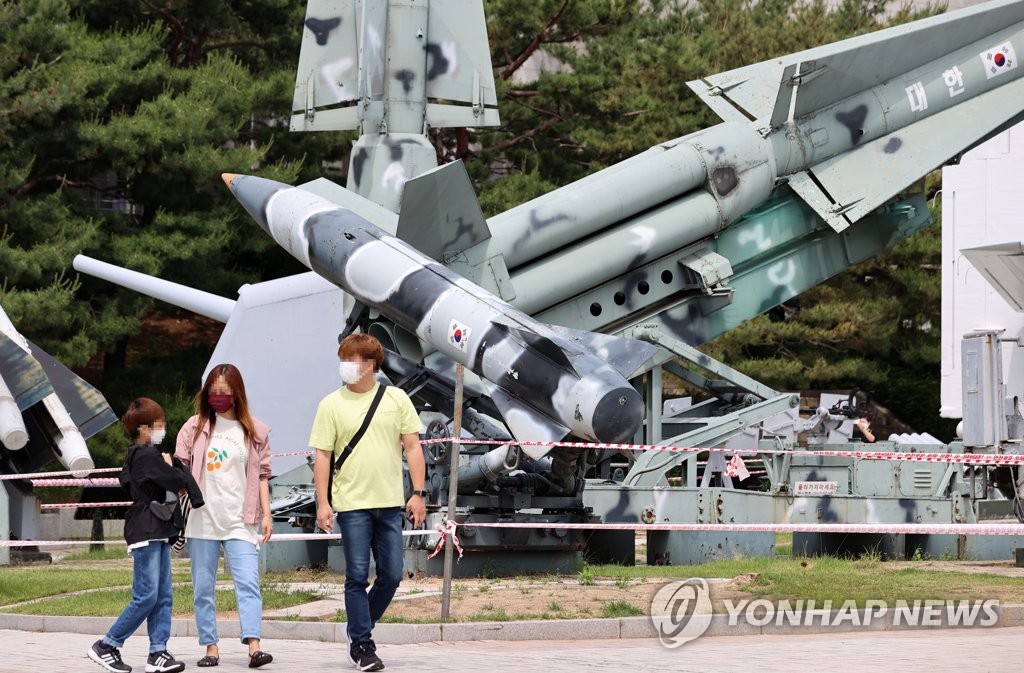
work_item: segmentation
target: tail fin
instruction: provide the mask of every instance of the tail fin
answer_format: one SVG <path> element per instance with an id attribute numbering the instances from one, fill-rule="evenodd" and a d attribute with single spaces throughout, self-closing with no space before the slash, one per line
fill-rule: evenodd
<path id="1" fill-rule="evenodd" d="M 488 394 L 500 412 L 513 437 L 521 441 L 542 442 L 561 441 L 571 432 L 568 427 L 538 411 L 524 401 L 510 395 L 490 382 L 483 380 L 484 386 Z M 531 445 L 521 447 L 524 452 L 536 461 L 551 451 L 551 447 Z"/>
<path id="2" fill-rule="evenodd" d="M 117 415 L 112 410 L 101 392 L 30 341 L 29 345 L 32 355 L 42 367 L 54 391 L 83 437 L 87 439 L 118 420 Z"/>
<path id="3" fill-rule="evenodd" d="M 1024 243 L 1019 241 L 973 248 L 965 248 L 960 251 L 1008 304 L 1012 308 L 1018 312 L 1024 313 Z"/>
<path id="4" fill-rule="evenodd" d="M 429 31 L 426 44 L 428 64 L 426 93 L 428 100 L 446 100 L 447 104 L 429 103 L 427 111 L 427 123 L 432 127 L 499 126 L 500 122 L 483 3 L 477 0 L 473 2 L 431 2 L 429 8 Z"/>
<path id="5" fill-rule="evenodd" d="M 579 374 L 569 359 L 569 355 L 565 351 L 562 346 L 542 335 L 515 326 L 492 320 L 491 324 L 496 328 L 515 339 L 522 345 L 528 347 L 562 370 L 578 378 Z"/>
<path id="6" fill-rule="evenodd" d="M 463 163 L 455 160 L 405 182 L 397 228 L 397 237 L 412 245 L 425 254 L 445 264 L 447 258 L 491 237 L 490 231 Z"/>
<path id="7" fill-rule="evenodd" d="M 548 325 L 548 327 L 564 338 L 585 348 L 610 365 L 626 379 L 630 379 L 642 372 L 647 361 L 656 354 L 659 349 L 656 345 L 646 342 L 599 333 L 579 330 L 555 325 Z"/>
<path id="8" fill-rule="evenodd" d="M 31 472 L 50 462 L 55 456 L 70 469 L 91 469 L 93 463 L 84 440 L 118 420 L 101 393 L 34 344 L 26 340 L 23 345 L 4 332 L 0 332 L 0 377 L 7 385 L 21 418 L 14 421 L 27 436 L 20 450 L 0 454 L 0 471 Z M 5 416 L 2 431 L 9 431 L 10 418 Z"/>
<path id="9" fill-rule="evenodd" d="M 14 400 L 22 411 L 37 403 L 54 392 L 53 388 L 44 371 L 35 358 L 10 337 L 0 331 L 0 374 L 8 386 Z"/>
<path id="10" fill-rule="evenodd" d="M 359 2 L 355 0 L 310 0 L 307 9 L 293 103 L 292 130 L 302 131 L 355 129 L 359 127 L 363 113 L 359 101 L 384 101 L 391 86 L 403 87 L 403 82 L 387 74 L 388 49 L 404 48 L 408 45 L 393 46 L 387 38 L 388 3 Z M 436 1 L 429 4 L 425 23 L 408 36 L 422 46 L 426 63 L 425 95 L 427 99 L 426 122 L 431 127 L 494 126 L 500 124 L 482 0 L 464 2 Z M 441 99 L 447 103 L 429 103 Z"/>

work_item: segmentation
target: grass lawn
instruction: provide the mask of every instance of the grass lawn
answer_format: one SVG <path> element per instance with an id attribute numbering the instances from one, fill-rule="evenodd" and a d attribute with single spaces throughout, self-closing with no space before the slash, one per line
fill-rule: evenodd
<path id="1" fill-rule="evenodd" d="M 544 574 L 511 578 L 465 578 L 453 587 L 452 605 L 462 605 L 457 621 L 491 621 L 644 615 L 654 591 L 669 580 L 695 577 L 722 578 L 730 581 L 711 584 L 715 611 L 724 612 L 721 601 L 715 599 L 716 587 L 721 587 L 721 600 L 754 599 L 830 602 L 835 607 L 850 599 L 863 608 L 867 600 L 898 601 L 961 599 L 997 599 L 1002 603 L 1024 603 L 1024 574 L 1008 564 L 987 567 L 967 561 L 931 560 L 888 562 L 869 556 L 858 559 L 792 557 L 790 536 L 779 536 L 776 557 L 725 560 L 694 566 L 637 566 L 587 565 L 573 575 Z M 76 554 L 46 566 L 0 567 L 0 612 L 78 616 L 116 616 L 130 600 L 131 560 L 123 551 Z M 330 584 L 336 594 L 344 576 L 321 569 L 267 572 L 261 579 L 265 609 L 287 608 L 324 598 Z M 440 578 L 417 577 L 406 584 L 410 599 L 423 592 L 424 597 L 396 602 L 383 621 L 413 623 L 438 621 L 433 602 L 439 602 Z M 192 593 L 187 559 L 173 560 L 175 615 L 191 615 Z M 233 590 L 217 591 L 217 611 L 230 612 L 237 609 Z M 320 620 L 345 621 L 344 611 L 320 615 Z M 313 590 L 292 588 L 297 581 Z M 231 579 L 222 572 L 218 579 Z"/>

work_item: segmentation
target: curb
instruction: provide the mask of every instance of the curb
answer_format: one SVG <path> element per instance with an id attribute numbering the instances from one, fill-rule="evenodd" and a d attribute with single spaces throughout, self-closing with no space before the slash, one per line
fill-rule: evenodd
<path id="1" fill-rule="evenodd" d="M 401 624 L 381 623 L 374 627 L 374 640 L 379 644 L 409 644 L 431 642 L 496 640 L 515 641 L 659 638 L 659 633 L 648 616 L 607 619 L 552 620 L 431 624 Z M 728 614 L 715 614 L 701 637 L 808 634 L 949 629 L 970 629 L 1024 626 L 1024 604 L 997 605 L 998 620 L 995 624 L 951 625 L 946 615 L 938 614 L 926 624 L 912 625 L 890 613 L 873 620 L 868 610 L 846 613 L 842 624 L 830 624 L 842 610 L 805 612 L 795 625 L 779 619 L 761 626 L 730 619 Z M 115 617 L 81 617 L 28 615 L 0 613 L 0 629 L 33 632 L 61 632 L 103 635 Z M 341 643 L 347 642 L 345 623 L 263 620 L 261 637 L 266 640 L 307 640 Z M 171 637 L 198 637 L 194 621 L 187 619 L 172 619 Z M 222 638 L 239 638 L 238 622 L 218 621 L 218 629 Z M 146 628 L 144 623 L 136 633 L 145 634 Z M 945 605 L 945 601 L 936 601 L 936 605 Z"/>

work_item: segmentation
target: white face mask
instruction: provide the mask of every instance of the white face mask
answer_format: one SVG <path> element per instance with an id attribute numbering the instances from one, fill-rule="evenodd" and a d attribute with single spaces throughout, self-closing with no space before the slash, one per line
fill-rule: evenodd
<path id="1" fill-rule="evenodd" d="M 339 365 L 339 373 L 342 381 L 345 385 L 356 384 L 362 377 L 361 367 L 359 363 L 342 360 Z"/>
<path id="2" fill-rule="evenodd" d="M 160 429 L 154 430 L 151 434 L 151 444 L 155 446 L 160 444 L 166 436 L 166 429 Z"/>

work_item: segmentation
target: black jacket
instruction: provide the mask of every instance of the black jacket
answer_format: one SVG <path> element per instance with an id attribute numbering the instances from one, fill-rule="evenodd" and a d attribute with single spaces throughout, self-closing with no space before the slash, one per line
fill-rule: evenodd
<path id="1" fill-rule="evenodd" d="M 126 514 L 124 532 L 125 539 L 129 545 L 148 540 L 166 539 L 171 540 L 179 536 L 184 527 L 180 507 L 176 507 L 172 519 L 163 521 L 150 510 L 150 501 L 165 502 L 166 491 L 178 492 L 184 488 L 194 502 L 202 503 L 202 494 L 193 478 L 176 458 L 173 466 L 166 464 L 159 449 L 151 445 L 134 445 L 128 450 L 119 479 L 122 488 L 129 494 L 133 501 Z"/>

